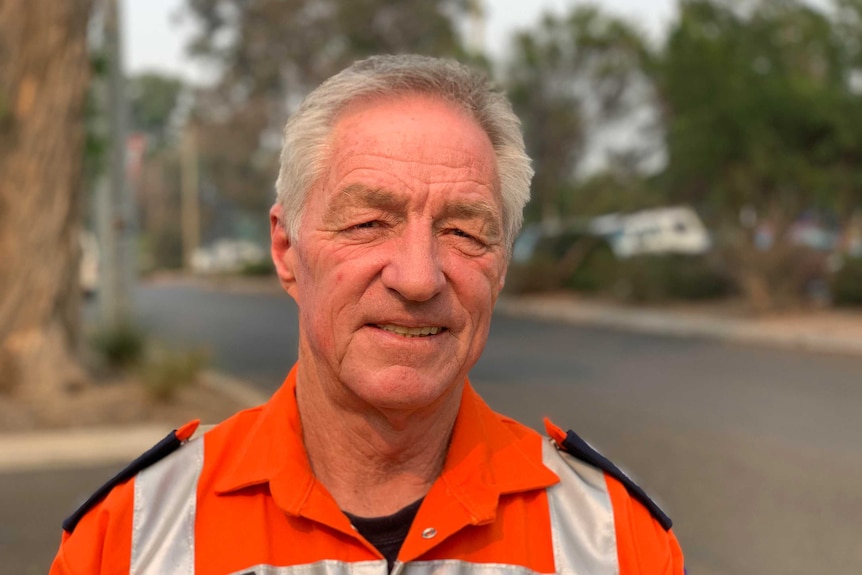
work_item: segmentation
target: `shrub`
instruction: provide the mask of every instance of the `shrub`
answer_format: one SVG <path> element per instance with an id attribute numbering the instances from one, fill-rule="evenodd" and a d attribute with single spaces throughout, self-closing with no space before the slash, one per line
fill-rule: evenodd
<path id="1" fill-rule="evenodd" d="M 116 326 L 97 330 L 93 335 L 91 339 L 92 346 L 110 368 L 125 368 L 136 364 L 141 360 L 145 346 L 145 337 L 143 332 L 131 323 L 125 322 Z"/>
<path id="2" fill-rule="evenodd" d="M 845 259 L 842 268 L 832 276 L 830 285 L 832 298 L 833 303 L 838 306 L 843 306 L 862 305 L 862 258 Z"/>
<path id="3" fill-rule="evenodd" d="M 731 294 L 732 284 L 727 275 L 707 256 L 675 254 L 637 256 L 618 262 L 616 282 L 610 286 L 610 295 L 625 300 L 639 302 L 657 302 L 671 300 L 704 300 L 721 298 Z"/>
<path id="4" fill-rule="evenodd" d="M 194 383 L 198 375 L 206 364 L 208 355 L 204 350 L 178 351 L 162 347 L 153 347 L 139 370 L 142 381 L 149 395 L 158 402 L 169 402 L 174 399 L 179 390 Z"/>
<path id="5" fill-rule="evenodd" d="M 512 294 L 523 294 L 550 291 L 554 290 L 558 281 L 556 277 L 556 263 L 545 258 L 541 258 L 526 262 L 511 262 L 506 276 L 505 291 Z"/>
<path id="6" fill-rule="evenodd" d="M 532 259 L 526 262 L 511 261 L 507 277 L 506 290 L 513 293 L 523 293 L 560 290 L 564 288 L 582 291 L 597 291 L 613 277 L 615 264 L 613 255 L 607 243 L 602 239 L 575 231 L 569 231 L 559 234 L 542 237 L 534 247 Z"/>
<path id="7" fill-rule="evenodd" d="M 718 256 L 686 255 L 678 254 L 640 255 L 625 259 L 618 259 L 607 240 L 578 230 L 567 230 L 556 234 L 540 235 L 531 249 L 532 258 L 528 261 L 513 261 L 510 265 L 506 284 L 508 292 L 517 293 L 549 291 L 563 289 L 607 295 L 625 301 L 654 302 L 674 299 L 703 300 L 724 297 L 732 292 L 730 277 L 718 264 Z"/>
<path id="8" fill-rule="evenodd" d="M 619 278 L 620 268 L 620 263 L 614 254 L 610 246 L 604 240 L 594 240 L 582 261 L 565 280 L 565 287 L 577 291 L 596 293 L 606 291 L 616 284 Z"/>
<path id="9" fill-rule="evenodd" d="M 258 261 L 245 263 L 240 270 L 240 275 L 253 277 L 268 276 L 275 274 L 275 269 L 272 261 L 267 259 Z"/>

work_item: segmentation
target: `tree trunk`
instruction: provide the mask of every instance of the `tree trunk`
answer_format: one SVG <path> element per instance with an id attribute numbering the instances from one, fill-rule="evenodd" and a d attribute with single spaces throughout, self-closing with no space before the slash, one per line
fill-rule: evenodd
<path id="1" fill-rule="evenodd" d="M 78 282 L 80 250 L 80 219 L 82 208 L 82 168 L 85 132 L 84 107 L 89 75 L 89 60 L 86 42 L 91 0 L 0 0 L 0 391 L 37 396 L 62 391 L 86 381 L 77 358 L 80 298 Z"/>

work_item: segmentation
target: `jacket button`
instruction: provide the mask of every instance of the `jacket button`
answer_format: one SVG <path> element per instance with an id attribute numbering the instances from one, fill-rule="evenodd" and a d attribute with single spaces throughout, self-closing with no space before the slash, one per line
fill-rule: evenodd
<path id="1" fill-rule="evenodd" d="M 434 538 L 436 536 L 437 532 L 435 528 L 426 528 L 421 534 L 423 538 L 428 539 Z"/>

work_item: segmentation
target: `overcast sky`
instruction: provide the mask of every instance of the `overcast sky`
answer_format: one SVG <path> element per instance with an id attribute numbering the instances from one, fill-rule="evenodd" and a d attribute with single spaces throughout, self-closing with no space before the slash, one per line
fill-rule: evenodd
<path id="1" fill-rule="evenodd" d="M 125 29 L 125 53 L 124 58 L 128 70 L 133 73 L 146 69 L 197 77 L 194 65 L 184 56 L 184 46 L 189 34 L 189 19 L 181 17 L 185 0 L 123 0 L 123 21 Z M 483 0 L 488 17 L 485 29 L 485 45 L 492 54 L 499 56 L 505 52 L 508 37 L 514 29 L 529 26 L 545 11 L 564 12 L 570 6 L 588 3 L 581 0 Z M 675 14 L 676 0 L 601 0 L 600 4 L 604 9 L 625 17 L 640 26 L 653 38 L 659 37 Z"/>

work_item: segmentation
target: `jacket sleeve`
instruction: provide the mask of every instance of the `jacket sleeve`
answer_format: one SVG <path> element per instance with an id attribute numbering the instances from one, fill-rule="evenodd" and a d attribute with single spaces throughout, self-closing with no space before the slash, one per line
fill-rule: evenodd
<path id="1" fill-rule="evenodd" d="M 644 506 L 630 496 L 623 485 L 616 480 L 606 475 L 606 481 L 613 505 L 620 575 L 684 575 L 684 561 L 682 551 L 672 529 L 665 529 L 650 513 Z"/>
<path id="2" fill-rule="evenodd" d="M 129 573 L 131 558 L 131 534 L 134 496 L 133 481 L 129 481 L 113 489 L 106 499 L 89 510 L 71 532 L 63 531 L 60 546 L 50 569 L 49 575 L 87 575 Z"/>

